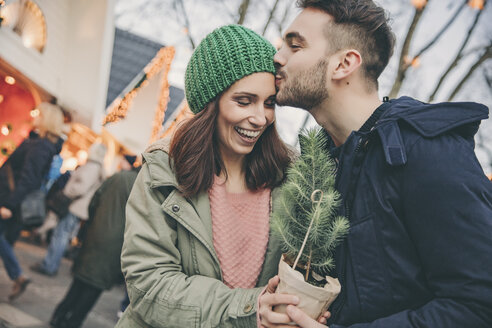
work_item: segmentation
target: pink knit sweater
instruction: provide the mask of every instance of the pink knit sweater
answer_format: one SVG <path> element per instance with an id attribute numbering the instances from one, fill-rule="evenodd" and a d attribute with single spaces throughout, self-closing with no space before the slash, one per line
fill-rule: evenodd
<path id="1" fill-rule="evenodd" d="M 213 237 L 214 246 L 220 262 L 224 283 L 231 288 L 254 288 L 262 268 L 269 238 L 270 194 L 270 189 L 264 189 L 254 192 L 249 191 L 242 193 L 227 193 L 225 184 L 217 176 L 209 193 L 212 219 Z"/>

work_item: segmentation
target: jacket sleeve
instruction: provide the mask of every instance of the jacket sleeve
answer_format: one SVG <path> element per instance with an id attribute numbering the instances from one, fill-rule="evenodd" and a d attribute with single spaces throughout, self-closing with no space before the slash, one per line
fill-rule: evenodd
<path id="1" fill-rule="evenodd" d="M 429 289 L 435 297 L 419 308 L 411 309 L 365 324 L 357 324 L 350 327 L 492 327 L 492 185 L 483 172 L 473 150 L 473 142 L 458 136 L 450 134 L 431 139 L 419 139 L 408 153 L 408 163 L 404 169 L 402 198 L 404 215 L 402 219 L 420 257 Z M 332 328 L 341 327 L 333 324 Z"/>
<path id="2" fill-rule="evenodd" d="M 68 197 L 73 199 L 81 196 L 88 192 L 95 184 L 99 182 L 101 175 L 102 165 L 92 162 L 87 162 L 86 164 L 80 167 L 73 172 L 70 177 L 66 185 L 63 190 L 63 193 Z"/>
<path id="3" fill-rule="evenodd" d="M 15 189 L 9 196 L 5 204 L 6 207 L 12 210 L 16 208 L 24 199 L 26 195 L 35 190 L 39 189 L 43 180 L 46 171 L 44 171 L 51 162 L 53 155 L 49 150 L 41 144 L 30 149 L 26 154 L 23 166 L 21 170 L 20 176 L 15 183 Z"/>
<path id="4" fill-rule="evenodd" d="M 122 269 L 124 274 L 131 303 L 129 316 L 144 326 L 163 327 L 256 327 L 255 304 L 261 288 L 245 289 L 231 289 L 217 279 L 201 275 L 188 276 L 182 271 L 180 250 L 176 247 L 177 241 L 177 222 L 165 214 L 161 207 L 164 198 L 160 193 L 152 188 L 147 164 L 144 164 L 135 182 L 127 204 L 125 234 L 121 257 Z"/>

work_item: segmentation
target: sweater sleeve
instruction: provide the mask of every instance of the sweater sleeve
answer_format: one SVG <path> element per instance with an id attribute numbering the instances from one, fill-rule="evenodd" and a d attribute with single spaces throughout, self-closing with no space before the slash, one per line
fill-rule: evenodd
<path id="1" fill-rule="evenodd" d="M 164 213 L 160 193 L 152 188 L 148 166 L 144 164 L 135 182 L 127 204 L 125 234 L 121 257 L 122 267 L 131 303 L 129 316 L 136 317 L 143 326 L 156 327 L 256 327 L 255 303 L 262 288 L 244 289 L 231 289 L 218 279 L 198 274 L 189 276 L 183 272 L 180 251 L 177 247 L 177 222 Z"/>
<path id="2" fill-rule="evenodd" d="M 354 328 L 369 327 L 492 327 L 492 183 L 486 178 L 474 153 L 472 142 L 451 134 L 429 139 L 420 139 L 412 148 L 405 168 L 402 199 L 405 213 L 403 220 L 419 254 L 429 289 L 435 297 L 419 308 L 409 309 L 375 321 L 371 323 L 362 323 L 349 326 Z M 342 327 L 331 324 L 331 328 Z"/>

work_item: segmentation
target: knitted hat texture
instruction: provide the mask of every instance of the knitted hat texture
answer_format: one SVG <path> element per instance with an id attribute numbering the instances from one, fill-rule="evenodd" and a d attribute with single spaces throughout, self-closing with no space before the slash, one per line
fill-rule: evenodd
<path id="1" fill-rule="evenodd" d="M 276 51 L 271 43 L 253 31 L 240 25 L 226 25 L 215 30 L 206 36 L 195 50 L 187 66 L 185 77 L 185 90 L 186 98 L 190 108 L 195 114 L 204 109 L 206 105 L 235 82 L 248 75 L 258 72 L 268 72 L 275 74 L 273 58 Z"/>

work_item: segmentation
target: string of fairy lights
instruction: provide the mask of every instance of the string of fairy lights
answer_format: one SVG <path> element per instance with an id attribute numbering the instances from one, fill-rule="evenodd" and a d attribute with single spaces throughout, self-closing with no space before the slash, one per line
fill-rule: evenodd
<path id="1" fill-rule="evenodd" d="M 116 122 L 125 118 L 131 106 L 134 99 L 140 90 L 145 87 L 154 76 L 163 70 L 161 86 L 158 104 L 155 113 L 154 119 L 152 123 L 152 131 L 150 139 L 150 142 L 157 140 L 162 127 L 169 98 L 169 93 L 170 85 L 168 81 L 168 71 L 169 73 L 171 63 L 174 57 L 175 51 L 174 47 L 165 47 L 160 49 L 156 56 L 154 58 L 144 69 L 144 74 L 142 78 L 135 86 L 132 90 L 127 93 L 121 98 L 114 101 L 111 109 L 108 114 L 104 117 L 102 124 L 105 125 Z"/>

